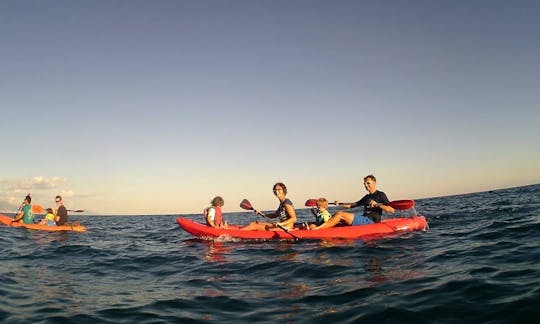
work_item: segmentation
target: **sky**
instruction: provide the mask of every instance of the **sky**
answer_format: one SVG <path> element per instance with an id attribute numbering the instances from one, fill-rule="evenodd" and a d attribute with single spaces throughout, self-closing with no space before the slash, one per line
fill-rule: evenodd
<path id="1" fill-rule="evenodd" d="M 186 214 L 201 212 L 215 195 L 225 198 L 224 212 L 238 212 L 241 199 L 248 198 L 256 209 L 273 210 L 279 203 L 272 193 L 273 183 L 284 182 L 297 209 L 309 198 L 325 197 L 330 200 L 355 201 L 364 196 L 363 176 L 375 174 L 378 186 L 391 200 L 429 198 L 540 183 L 540 1 L 345 1 L 288 0 L 192 1 L 70 1 L 54 0 L 25 1 L 0 1 L 0 141 L 3 157 L 0 161 L 0 212 L 14 212 L 28 191 L 42 207 L 54 206 L 54 196 L 60 193 L 69 209 L 84 209 L 89 214 Z"/>

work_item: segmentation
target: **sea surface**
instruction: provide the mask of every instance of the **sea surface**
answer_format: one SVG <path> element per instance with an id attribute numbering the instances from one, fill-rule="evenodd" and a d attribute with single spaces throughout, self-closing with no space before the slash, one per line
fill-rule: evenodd
<path id="1" fill-rule="evenodd" d="M 200 323 L 215 322 L 238 323 L 250 322 L 267 323 L 540 323 L 540 184 L 530 186 L 462 195 L 416 200 L 417 211 L 429 221 L 430 230 L 369 241 L 289 241 L 247 242 L 235 241 L 213 242 L 194 239 L 175 224 L 176 215 L 150 216 L 87 216 L 71 214 L 70 219 L 87 225 L 88 233 L 50 233 L 0 226 L 0 323 Z M 257 219 L 253 213 L 228 213 L 223 216 L 231 223 L 245 223 Z M 308 210 L 298 210 L 300 220 L 312 220 Z M 202 215 L 187 215 L 193 218 L 202 220 Z"/>

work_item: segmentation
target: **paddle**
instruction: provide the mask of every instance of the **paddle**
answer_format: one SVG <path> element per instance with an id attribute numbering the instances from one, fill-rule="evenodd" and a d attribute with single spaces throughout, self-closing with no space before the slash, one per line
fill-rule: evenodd
<path id="1" fill-rule="evenodd" d="M 265 214 L 254 209 L 250 202 L 246 199 L 243 199 L 240 204 L 240 206 L 242 209 L 255 211 L 258 215 L 265 217 L 269 217 L 265 215 Z M 300 238 L 293 234 L 286 228 L 279 224 L 275 223 L 275 225 L 281 229 L 286 232 L 293 237 L 295 241 L 299 240 Z"/>
<path id="2" fill-rule="evenodd" d="M 35 204 L 33 205 L 32 206 L 32 212 L 35 214 L 40 214 L 44 213 L 44 210 L 42 206 L 40 205 Z"/>
<path id="3" fill-rule="evenodd" d="M 389 205 L 390 206 L 395 209 L 400 210 L 404 210 L 412 208 L 415 205 L 414 200 L 396 200 L 390 202 Z"/>
<path id="4" fill-rule="evenodd" d="M 32 204 L 32 212 L 35 214 L 40 214 L 44 213 L 45 210 L 44 209 L 41 205 L 34 204 L 33 206 Z M 71 210 L 69 209 L 66 211 L 71 212 L 85 212 L 85 210 L 79 210 L 81 209 L 75 210 Z"/>
<path id="5" fill-rule="evenodd" d="M 309 199 L 305 202 L 305 206 L 308 207 L 316 207 L 317 205 L 317 200 L 319 199 Z M 335 205 L 336 205 L 335 202 L 328 202 L 328 204 Z M 341 205 L 341 203 L 338 203 L 338 205 Z"/>
<path id="6" fill-rule="evenodd" d="M 268 217 L 263 213 L 254 209 L 251 204 L 247 199 L 243 199 L 240 204 L 240 207 L 243 209 L 247 210 L 251 210 L 255 212 L 259 215 L 264 217 Z"/>
<path id="7" fill-rule="evenodd" d="M 40 205 L 35 204 L 33 205 L 32 206 L 32 212 L 35 214 L 41 214 L 45 212 L 44 208 Z M 85 210 L 81 210 L 80 209 L 76 210 L 66 210 L 69 212 L 85 212 Z"/>
<path id="8" fill-rule="evenodd" d="M 395 209 L 400 210 L 404 210 L 412 208 L 414 205 L 414 201 L 412 200 L 397 200 L 389 202 L 389 206 L 390 206 Z M 305 204 L 306 207 L 316 207 L 317 205 L 317 199 L 308 199 Z M 334 203 L 328 203 L 331 204 L 336 204 Z"/>

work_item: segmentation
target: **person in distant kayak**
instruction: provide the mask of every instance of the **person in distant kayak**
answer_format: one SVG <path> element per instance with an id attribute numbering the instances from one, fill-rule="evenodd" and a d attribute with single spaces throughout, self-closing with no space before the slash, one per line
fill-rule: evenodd
<path id="1" fill-rule="evenodd" d="M 19 211 L 15 216 L 13 219 L 13 222 L 19 222 L 21 221 L 21 219 L 24 224 L 34 224 L 34 215 L 32 210 L 31 201 L 31 196 L 27 195 L 24 200 L 22 205 Z"/>
<path id="2" fill-rule="evenodd" d="M 313 223 L 309 223 L 307 224 L 309 229 L 315 229 L 316 227 L 321 225 L 329 220 L 332 216 L 328 210 L 327 209 L 329 204 L 326 198 L 318 198 L 316 204 L 317 208 L 311 210 L 315 217 L 315 222 Z"/>
<path id="3" fill-rule="evenodd" d="M 68 221 L 68 215 L 66 207 L 63 205 L 63 201 L 61 196 L 57 195 L 55 198 L 55 202 L 57 206 L 55 221 L 57 226 L 67 225 Z"/>
<path id="4" fill-rule="evenodd" d="M 211 200 L 211 206 L 204 209 L 203 213 L 204 213 L 207 225 L 214 228 L 228 228 L 227 224 L 223 221 L 221 208 L 224 204 L 223 197 L 217 196 Z"/>
<path id="5" fill-rule="evenodd" d="M 56 217 L 52 208 L 48 208 L 46 209 L 47 213 L 43 219 L 41 220 L 39 224 L 43 225 L 52 226 L 56 226 L 55 217 Z"/>
<path id="6" fill-rule="evenodd" d="M 262 215 L 271 218 L 278 218 L 279 220 L 277 223 L 261 222 L 256 221 L 249 224 L 240 229 L 247 230 L 282 230 L 280 226 L 287 229 L 292 229 L 297 218 L 295 210 L 292 202 L 286 197 L 287 191 L 285 184 L 281 183 L 276 183 L 273 187 L 273 193 L 278 199 L 280 203 L 276 211 L 272 213 Z M 261 212 L 257 210 L 253 210 L 258 214 L 261 214 Z"/>
<path id="7" fill-rule="evenodd" d="M 363 213 L 357 212 L 354 213 L 342 211 L 337 211 L 328 222 L 316 227 L 315 229 L 330 228 L 339 224 L 355 226 L 381 222 L 382 212 L 393 213 L 394 209 L 389 205 L 389 201 L 385 193 L 376 189 L 376 179 L 373 175 L 369 175 L 364 178 L 364 186 L 368 192 L 362 199 L 354 203 L 339 203 L 337 200 L 334 204 L 343 206 L 346 208 L 364 207 Z"/>

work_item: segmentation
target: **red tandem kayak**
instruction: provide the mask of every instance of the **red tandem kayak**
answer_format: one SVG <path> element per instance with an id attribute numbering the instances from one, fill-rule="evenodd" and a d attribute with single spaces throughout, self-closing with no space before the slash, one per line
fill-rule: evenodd
<path id="1" fill-rule="evenodd" d="M 379 223 L 355 226 L 343 226 L 317 230 L 294 229 L 287 231 L 264 231 L 242 230 L 238 226 L 230 225 L 228 229 L 218 228 L 213 228 L 195 221 L 182 217 L 177 217 L 177 222 L 181 228 L 195 237 L 208 240 L 232 238 L 255 240 L 267 240 L 276 239 L 280 240 L 303 239 L 357 239 L 391 235 L 400 233 L 427 229 L 428 225 L 424 216 L 414 216 L 413 217 L 395 218 L 387 219 L 383 220 Z"/>
<path id="2" fill-rule="evenodd" d="M 12 222 L 12 218 L 5 215 L 0 214 L 0 224 L 13 227 L 21 227 L 35 230 L 50 231 L 67 231 L 82 232 L 86 232 L 86 227 L 82 225 L 78 224 L 73 224 L 58 226 L 52 226 L 36 224 L 25 224 L 21 222 Z"/>

